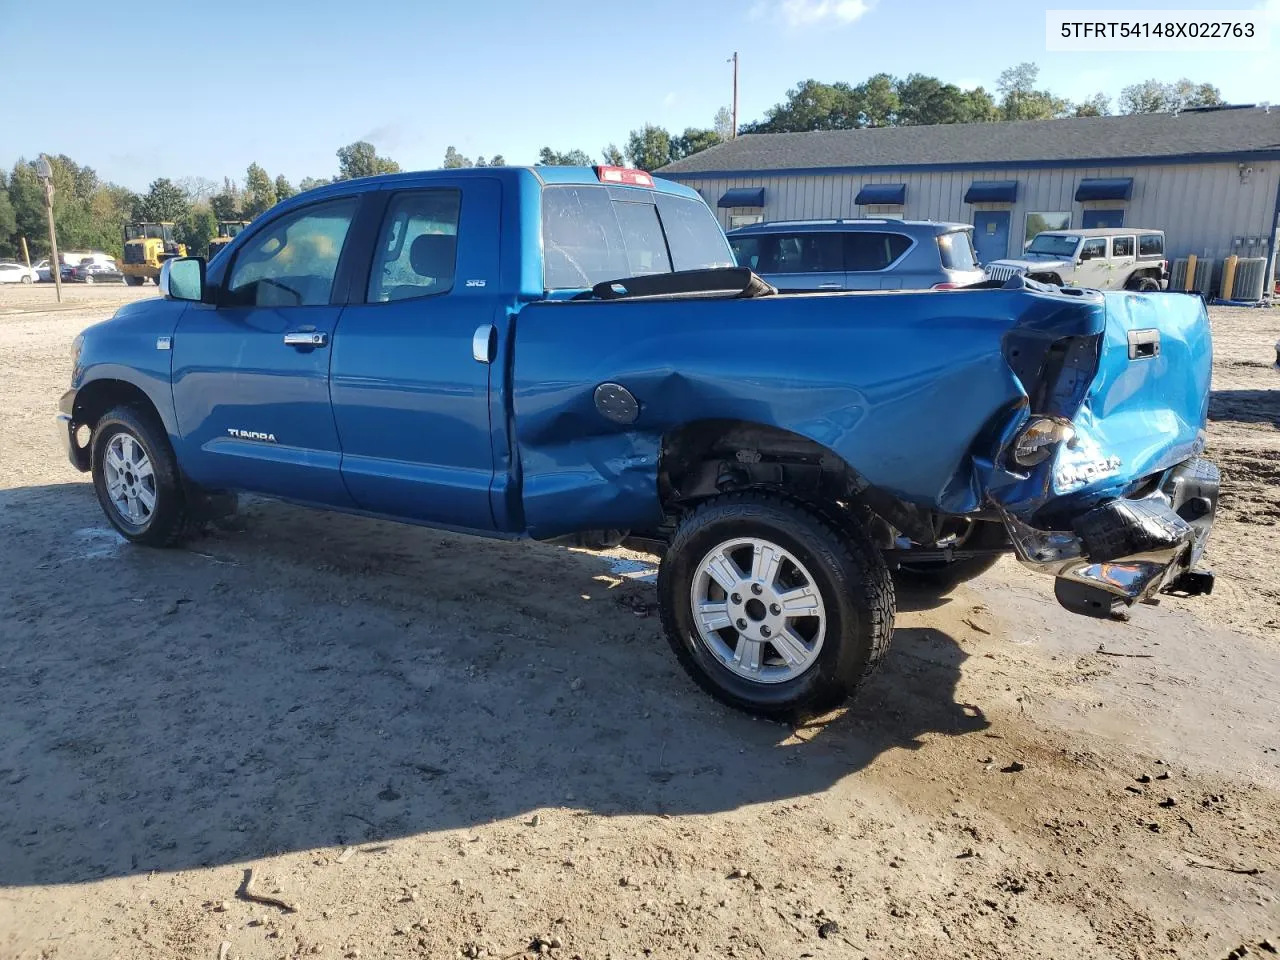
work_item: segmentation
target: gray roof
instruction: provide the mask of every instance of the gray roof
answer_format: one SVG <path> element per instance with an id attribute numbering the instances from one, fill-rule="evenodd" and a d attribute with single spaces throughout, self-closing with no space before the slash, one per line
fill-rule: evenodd
<path id="1" fill-rule="evenodd" d="M 1176 113 L 1031 121 L 891 127 L 797 133 L 744 135 L 663 167 L 660 175 L 695 173 L 854 167 L 907 167 L 923 165 L 1006 165 L 1023 162 L 1182 158 L 1190 156 L 1280 151 L 1280 110 L 1254 107 L 1188 111 Z"/>

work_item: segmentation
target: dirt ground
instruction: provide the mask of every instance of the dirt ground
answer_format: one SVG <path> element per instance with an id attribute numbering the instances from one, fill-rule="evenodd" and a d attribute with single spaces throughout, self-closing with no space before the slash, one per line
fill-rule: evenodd
<path id="1" fill-rule="evenodd" d="M 1209 558 L 1220 576 L 1214 596 L 1139 608 L 1129 624 L 1073 618 L 1053 602 L 1051 584 L 1004 560 L 990 575 L 943 598 L 907 594 L 886 667 L 847 710 L 795 731 L 724 710 L 692 686 L 669 655 L 655 612 L 650 557 L 484 541 L 262 501 L 251 504 L 233 526 L 173 552 L 127 547 L 108 528 L 87 481 L 62 459 L 52 418 L 75 332 L 152 288 L 69 288 L 66 309 L 47 309 L 53 290 L 0 288 L 0 949 L 0 959 L 402 957 L 715 958 L 1220 958 L 1245 945 L 1257 957 L 1280 941 L 1280 374 L 1270 368 L 1280 310 L 1213 310 L 1217 352 L 1210 432 L 1227 487 Z M 249 870 L 254 888 L 288 908 L 244 896 Z"/>

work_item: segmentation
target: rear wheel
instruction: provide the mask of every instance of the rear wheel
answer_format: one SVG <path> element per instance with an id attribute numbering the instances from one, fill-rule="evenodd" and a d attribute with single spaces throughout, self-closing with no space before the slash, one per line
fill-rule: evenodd
<path id="1" fill-rule="evenodd" d="M 21 278 L 20 282 L 24 284 L 32 284 L 32 279 L 29 275 L 25 275 Z"/>
<path id="2" fill-rule="evenodd" d="M 89 274 L 86 274 L 83 279 L 84 284 L 90 284 L 94 283 L 93 275 Z"/>
<path id="3" fill-rule="evenodd" d="M 1140 292 L 1154 292 L 1160 289 L 1159 283 L 1153 277 L 1145 276 L 1137 279 L 1132 288 Z"/>
<path id="4" fill-rule="evenodd" d="M 663 559 L 657 582 L 665 633 L 679 661 L 699 685 L 726 704 L 751 713 L 783 720 L 827 711 L 844 701 L 885 656 L 892 636 L 895 604 L 892 581 L 879 551 L 859 526 L 838 532 L 819 515 L 789 501 L 768 494 L 730 494 L 704 503 L 681 523 Z"/>
<path id="5" fill-rule="evenodd" d="M 152 415 L 133 406 L 121 406 L 110 411 L 100 420 L 93 431 L 91 468 L 95 491 L 108 520 L 122 536 L 133 542 L 153 546 L 175 545 L 189 530 L 190 513 L 174 454 L 164 431 Z"/>
<path id="6" fill-rule="evenodd" d="M 964 520 L 958 522 L 963 527 L 955 531 L 946 542 L 955 549 L 988 550 L 993 552 L 948 562 L 940 561 L 901 562 L 896 572 L 898 581 L 905 585 L 925 587 L 944 592 L 983 574 L 996 564 L 1009 541 L 1002 523 Z"/>

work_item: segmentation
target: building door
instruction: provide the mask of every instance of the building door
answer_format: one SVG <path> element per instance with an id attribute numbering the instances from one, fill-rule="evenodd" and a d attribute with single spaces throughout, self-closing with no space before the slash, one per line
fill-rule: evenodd
<path id="1" fill-rule="evenodd" d="M 979 211 L 974 213 L 974 243 L 979 263 L 984 264 L 1007 257 L 1010 227 L 1010 211 Z"/>
<path id="2" fill-rule="evenodd" d="M 1124 209 L 1087 209 L 1083 211 L 1082 225 L 1084 229 L 1101 228 L 1122 228 L 1124 224 Z"/>

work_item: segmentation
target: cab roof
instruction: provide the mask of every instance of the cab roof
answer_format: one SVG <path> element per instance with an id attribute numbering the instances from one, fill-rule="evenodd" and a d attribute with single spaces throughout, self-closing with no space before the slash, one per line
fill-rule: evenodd
<path id="1" fill-rule="evenodd" d="M 377 190 L 392 185 L 414 186 L 425 185 L 440 181 L 454 181 L 471 178 L 494 178 L 514 184 L 522 180 L 533 182 L 543 186 L 568 184 L 615 186 L 620 185 L 602 183 L 595 166 L 536 166 L 479 167 L 412 171 L 339 181 L 306 191 L 284 202 L 292 206 L 301 198 L 314 199 L 327 196 L 343 196 Z M 651 189 L 660 193 L 701 200 L 701 196 L 692 188 L 676 182 L 653 177 L 653 187 L 631 187 L 631 189 Z"/>

